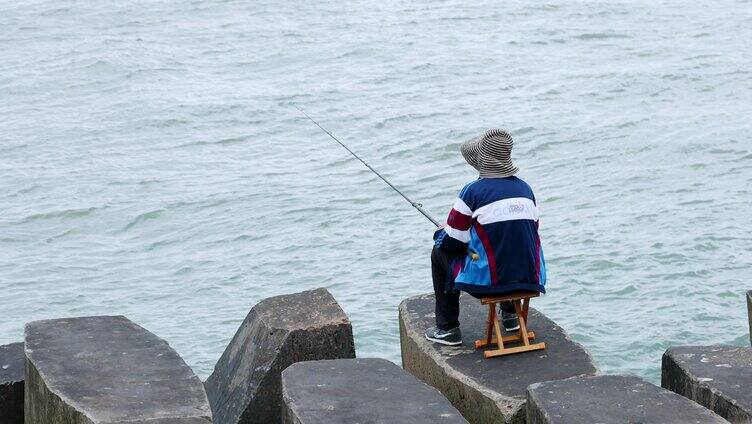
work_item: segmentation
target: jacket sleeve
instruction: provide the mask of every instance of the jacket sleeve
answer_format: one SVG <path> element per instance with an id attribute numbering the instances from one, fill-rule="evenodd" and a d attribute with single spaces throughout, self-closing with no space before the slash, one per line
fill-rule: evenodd
<path id="1" fill-rule="evenodd" d="M 465 188 L 456 200 L 447 220 L 447 223 L 443 230 L 436 233 L 434 237 L 435 241 L 435 246 L 450 255 L 463 254 L 466 252 L 470 238 L 470 229 L 473 219 L 473 211 L 468 205 L 469 197 Z"/>

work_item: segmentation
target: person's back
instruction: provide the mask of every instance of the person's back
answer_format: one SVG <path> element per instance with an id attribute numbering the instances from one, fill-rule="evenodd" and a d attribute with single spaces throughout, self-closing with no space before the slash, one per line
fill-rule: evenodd
<path id="1" fill-rule="evenodd" d="M 538 233 L 538 212 L 533 192 L 527 183 L 515 176 L 503 178 L 481 178 L 469 184 L 461 191 L 445 227 L 446 236 L 438 243 L 451 253 L 461 254 L 467 251 L 459 272 L 455 279 L 455 288 L 478 294 L 495 294 L 517 290 L 526 290 L 544 292 L 545 270 Z"/>
<path id="2" fill-rule="evenodd" d="M 435 244 L 432 255 L 432 269 L 436 299 L 436 328 L 426 332 L 426 339 L 445 344 L 454 345 L 462 343 L 458 320 L 459 308 L 458 290 L 463 290 L 476 297 L 506 293 L 519 290 L 545 292 L 545 264 L 538 231 L 538 209 L 533 191 L 528 184 L 514 175 L 518 170 L 511 162 L 512 137 L 504 130 L 489 130 L 482 136 L 464 143 L 461 151 L 467 162 L 479 171 L 480 178 L 466 185 L 460 192 L 448 217 L 446 226 L 434 234 Z M 504 325 L 508 330 L 515 329 L 517 318 L 509 308 L 504 308 Z"/>

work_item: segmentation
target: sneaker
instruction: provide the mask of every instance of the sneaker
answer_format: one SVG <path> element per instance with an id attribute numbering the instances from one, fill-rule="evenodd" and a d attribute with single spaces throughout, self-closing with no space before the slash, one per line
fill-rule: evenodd
<path id="1" fill-rule="evenodd" d="M 502 311 L 502 324 L 505 331 L 509 332 L 516 331 L 520 329 L 519 321 L 518 317 L 516 313 L 507 313 Z"/>
<path id="2" fill-rule="evenodd" d="M 456 328 L 449 330 L 441 330 L 437 328 L 432 328 L 425 332 L 425 337 L 427 340 L 445 345 L 452 346 L 457 346 L 462 344 L 462 340 L 460 328 L 456 326 Z"/>

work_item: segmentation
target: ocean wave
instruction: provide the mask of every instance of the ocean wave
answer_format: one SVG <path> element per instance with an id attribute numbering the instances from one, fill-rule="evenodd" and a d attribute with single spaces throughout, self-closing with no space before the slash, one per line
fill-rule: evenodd
<path id="1" fill-rule="evenodd" d="M 39 221 L 55 219 L 65 220 L 85 217 L 102 208 L 96 207 L 90 207 L 88 208 L 70 209 L 34 214 L 27 216 L 17 223 L 21 224 L 25 224 Z"/>
<path id="2" fill-rule="evenodd" d="M 163 215 L 166 210 L 164 209 L 155 210 L 139 214 L 128 222 L 122 229 L 121 231 L 125 232 L 145 222 L 156 219 Z"/>
<path id="3" fill-rule="evenodd" d="M 626 34 L 610 33 L 584 33 L 571 37 L 579 40 L 598 40 L 619 39 L 623 39 L 632 38 L 631 36 Z"/>

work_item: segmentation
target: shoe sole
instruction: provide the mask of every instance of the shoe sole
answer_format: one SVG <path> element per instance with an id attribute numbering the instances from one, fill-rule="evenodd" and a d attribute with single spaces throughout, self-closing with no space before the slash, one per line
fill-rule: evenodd
<path id="1" fill-rule="evenodd" d="M 457 342 L 451 342 L 444 340 L 435 338 L 431 338 L 427 336 L 425 336 L 426 339 L 430 341 L 449 346 L 458 346 L 462 344 L 462 342 L 461 341 Z"/>
<path id="2" fill-rule="evenodd" d="M 508 328 L 504 327 L 505 331 L 509 332 L 516 331 L 520 329 L 520 328 L 519 324 L 518 326 L 512 328 Z"/>

